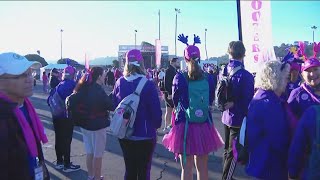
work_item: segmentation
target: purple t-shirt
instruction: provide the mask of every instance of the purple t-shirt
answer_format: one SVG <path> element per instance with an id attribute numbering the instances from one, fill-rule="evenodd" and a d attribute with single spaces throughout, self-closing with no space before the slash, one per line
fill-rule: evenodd
<path id="1" fill-rule="evenodd" d="M 304 89 L 302 85 L 301 86 L 291 91 L 290 95 L 287 102 L 295 115 L 299 120 L 306 109 L 313 105 L 319 105 L 319 103 L 315 101 L 309 93 Z M 315 98 L 320 99 L 320 97 L 314 93 L 314 92 L 311 87 L 307 85 L 304 83 L 309 92 L 312 93 L 312 94 Z"/>

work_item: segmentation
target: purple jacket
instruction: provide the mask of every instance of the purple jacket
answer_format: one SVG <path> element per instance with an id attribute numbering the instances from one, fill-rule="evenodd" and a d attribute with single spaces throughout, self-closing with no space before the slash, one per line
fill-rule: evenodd
<path id="1" fill-rule="evenodd" d="M 224 124 L 231 127 L 240 127 L 242 123 L 243 119 L 246 115 L 247 114 L 248 106 L 254 94 L 254 79 L 251 73 L 249 73 L 246 69 L 242 68 L 233 75 L 231 79 L 232 87 L 232 97 L 234 97 L 234 105 L 231 109 L 225 110 L 222 114 L 222 120 L 223 124 Z M 235 60 L 230 60 L 230 61 L 226 69 L 228 73 L 230 73 L 232 69 L 233 69 L 239 66 L 243 66 L 244 67 L 243 63 L 240 62 Z"/>
<path id="2" fill-rule="evenodd" d="M 249 160 L 246 169 L 247 174 L 260 179 L 269 180 L 278 180 L 287 179 L 288 175 L 287 162 L 287 157 L 290 140 L 290 134 L 289 123 L 284 104 L 281 100 L 273 91 L 269 91 L 258 89 L 249 106 L 247 118 L 246 138 L 249 156 Z"/>
<path id="3" fill-rule="evenodd" d="M 293 140 L 292 140 L 289 152 L 288 161 L 289 175 L 291 178 L 295 178 L 299 176 L 300 175 L 302 175 L 302 179 L 306 179 L 307 172 L 308 168 L 308 161 L 311 149 L 311 146 L 316 137 L 316 121 L 317 115 L 315 110 L 313 107 L 309 107 L 309 108 L 305 110 L 298 124 Z"/>
<path id="4" fill-rule="evenodd" d="M 137 110 L 136 119 L 134 125 L 134 131 L 132 136 L 139 137 L 152 138 L 156 138 L 156 129 L 161 128 L 162 118 L 162 113 L 159 99 L 157 90 L 154 83 L 151 81 L 147 81 L 147 82 L 142 90 L 140 97 L 140 102 Z M 141 78 L 142 77 L 135 78 L 129 81 L 122 76 L 117 81 L 114 88 L 113 93 L 113 101 L 114 107 L 118 106 L 122 99 L 134 92 Z"/>
<path id="5" fill-rule="evenodd" d="M 301 78 L 299 77 L 296 82 L 288 82 L 285 93 L 284 94 L 284 98 L 287 100 L 289 97 L 291 93 L 291 91 L 299 87 L 300 86 Z"/>
<path id="6" fill-rule="evenodd" d="M 179 100 L 183 107 L 179 110 L 179 114 L 175 117 L 177 117 L 177 121 L 176 119 L 175 124 L 177 124 L 181 122 L 186 122 L 185 111 L 182 110 L 184 109 L 182 108 L 186 109 L 189 107 L 188 86 L 188 84 L 186 79 L 182 73 L 177 73 L 174 77 L 173 81 L 172 90 L 172 97 L 174 105 L 176 108 L 178 106 Z M 209 85 L 209 105 L 211 106 L 214 99 L 215 84 L 214 81 L 213 75 L 208 74 L 208 77 L 207 77 Z M 212 120 L 211 114 L 212 113 L 209 113 L 209 116 Z"/>
<path id="7" fill-rule="evenodd" d="M 306 109 L 313 105 L 318 105 L 318 103 L 312 99 L 312 97 L 303 89 L 302 84 L 301 86 L 291 91 L 291 93 L 288 99 L 288 103 L 293 112 L 296 116 L 299 120 Z M 320 99 L 320 97 L 315 94 L 310 86 L 306 85 L 307 89 L 316 97 L 319 99 Z"/>

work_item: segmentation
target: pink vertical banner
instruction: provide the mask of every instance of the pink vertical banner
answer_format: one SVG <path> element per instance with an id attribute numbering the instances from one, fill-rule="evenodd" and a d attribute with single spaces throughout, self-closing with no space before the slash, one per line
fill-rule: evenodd
<path id="1" fill-rule="evenodd" d="M 161 41 L 158 39 L 156 39 L 155 42 L 155 52 L 156 64 L 157 68 L 160 68 L 161 64 Z"/>
<path id="2" fill-rule="evenodd" d="M 259 71 L 260 67 L 265 63 L 271 60 L 276 60 L 276 58 L 273 46 L 272 26 L 271 5 L 271 1 L 261 0 L 241 0 L 240 3 L 241 15 L 242 35 L 244 44 L 246 49 L 245 64 L 245 68 L 251 73 Z"/>
<path id="3" fill-rule="evenodd" d="M 85 67 L 88 71 L 89 69 L 89 60 L 87 56 L 87 54 L 85 54 Z"/>

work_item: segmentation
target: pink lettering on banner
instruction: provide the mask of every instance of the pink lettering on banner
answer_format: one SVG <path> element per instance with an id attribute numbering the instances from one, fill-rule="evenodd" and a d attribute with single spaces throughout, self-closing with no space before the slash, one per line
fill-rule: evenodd
<path id="1" fill-rule="evenodd" d="M 262 0 L 253 0 L 251 1 L 252 13 L 252 17 L 253 34 L 253 38 L 252 51 L 254 55 L 254 59 L 253 59 L 255 63 L 259 62 L 259 56 L 260 50 L 259 46 L 260 42 L 259 31 L 259 27 L 260 23 L 261 15 L 260 9 L 262 8 Z"/>
<path id="2" fill-rule="evenodd" d="M 252 51 L 255 52 L 260 52 L 260 49 L 258 44 L 253 44 L 252 47 Z"/>
<path id="3" fill-rule="evenodd" d="M 255 54 L 254 57 L 254 61 L 256 64 L 259 60 L 259 54 Z"/>
<path id="4" fill-rule="evenodd" d="M 257 22 L 258 21 L 260 20 L 261 15 L 260 11 L 256 11 L 258 12 L 253 12 L 252 15 L 252 20 Z"/>
<path id="5" fill-rule="evenodd" d="M 252 0 L 251 5 L 251 6 L 254 10 L 258 10 L 261 9 L 262 5 L 262 0 Z"/>
<path id="6" fill-rule="evenodd" d="M 254 32 L 258 31 L 259 25 L 260 24 L 255 22 L 253 23 L 252 24 Z"/>
<path id="7" fill-rule="evenodd" d="M 254 41 L 259 41 L 259 34 L 257 33 L 255 33 L 254 37 Z"/>

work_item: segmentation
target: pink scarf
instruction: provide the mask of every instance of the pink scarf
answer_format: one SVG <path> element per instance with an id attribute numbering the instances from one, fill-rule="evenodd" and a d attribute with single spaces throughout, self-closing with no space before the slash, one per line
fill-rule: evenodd
<path id="1" fill-rule="evenodd" d="M 18 106 L 14 108 L 14 113 L 21 127 L 22 131 L 24 135 L 24 138 L 28 147 L 29 152 L 32 157 L 37 157 L 38 155 L 37 145 L 36 140 L 37 138 L 37 141 L 41 141 L 43 143 L 47 143 L 48 141 L 44 131 L 44 128 L 33 106 L 28 98 L 25 98 L 25 104 L 31 120 L 32 124 L 32 129 L 31 129 L 30 125 L 26 119 L 26 118 L 23 113 L 19 108 Z M 7 100 L 8 102 L 12 102 L 7 96 L 1 93 L 0 94 L 0 98 Z M 32 131 L 33 128 L 34 131 Z"/>

